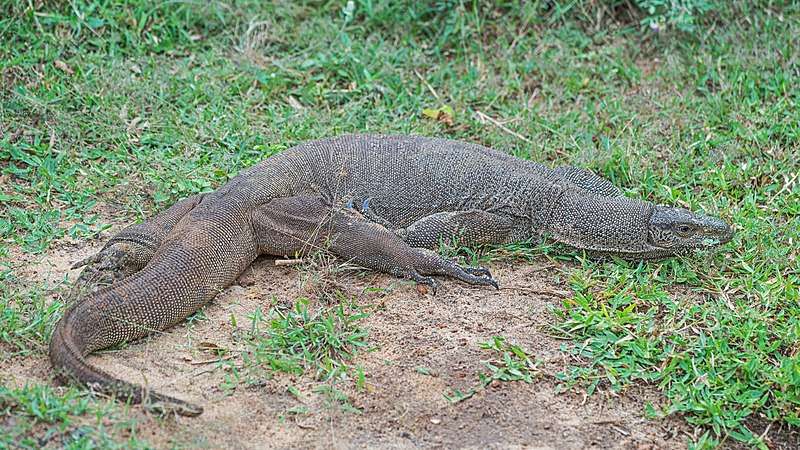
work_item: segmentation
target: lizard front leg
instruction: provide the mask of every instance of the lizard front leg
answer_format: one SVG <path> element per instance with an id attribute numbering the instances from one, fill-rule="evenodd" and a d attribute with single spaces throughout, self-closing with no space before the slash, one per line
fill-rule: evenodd
<path id="1" fill-rule="evenodd" d="M 394 229 L 394 232 L 412 247 L 434 249 L 443 242 L 458 239 L 461 244 L 471 247 L 480 245 L 505 243 L 518 238 L 525 228 L 514 223 L 512 219 L 505 216 L 480 210 L 468 210 L 464 211 L 440 212 L 423 217 L 405 228 Z"/>
<path id="2" fill-rule="evenodd" d="M 110 239 L 99 252 L 74 264 L 71 268 L 83 268 L 70 293 L 70 298 L 74 300 L 112 284 L 133 274 L 145 267 L 161 244 L 164 239 L 179 221 L 201 201 L 203 194 L 198 194 L 182 200 L 155 216 L 141 223 L 128 226 Z"/>
<path id="3" fill-rule="evenodd" d="M 435 290 L 437 283 L 431 276 L 440 275 L 449 276 L 470 284 L 499 287 L 486 269 L 462 267 L 428 249 L 412 247 L 394 232 L 381 225 L 368 220 L 355 210 L 332 207 L 319 197 L 301 196 L 276 199 L 258 208 L 253 215 L 254 228 L 261 253 L 284 255 L 295 253 L 303 254 L 314 248 L 327 248 L 337 256 L 364 267 L 411 279 L 417 282 L 429 285 Z"/>
<path id="4" fill-rule="evenodd" d="M 489 244 L 501 244 L 529 238 L 531 234 L 531 227 L 507 216 L 478 209 L 446 211 L 435 213 L 422 217 L 404 228 L 398 228 L 382 217 L 370 206 L 370 199 L 366 198 L 359 204 L 353 200 L 347 203 L 346 207 L 357 211 L 369 221 L 383 226 L 393 231 L 412 247 L 435 249 L 442 243 L 457 239 L 462 244 L 470 247 Z"/>

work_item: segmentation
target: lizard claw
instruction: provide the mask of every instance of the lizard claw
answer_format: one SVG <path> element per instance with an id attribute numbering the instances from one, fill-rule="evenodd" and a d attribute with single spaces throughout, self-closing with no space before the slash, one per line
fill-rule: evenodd
<path id="1" fill-rule="evenodd" d="M 420 275 L 418 272 L 414 271 L 408 276 L 415 282 L 420 285 L 428 286 L 430 288 L 432 295 L 436 295 L 439 284 L 433 277 L 425 276 Z"/>
<path id="2" fill-rule="evenodd" d="M 454 271 L 448 274 L 460 280 L 472 285 L 489 286 L 499 289 L 499 285 L 496 280 L 492 277 L 491 272 L 487 269 L 483 267 L 462 267 L 454 264 Z"/>
<path id="3" fill-rule="evenodd" d="M 489 269 L 482 267 L 466 267 L 462 269 L 464 272 L 472 277 L 472 279 L 468 281 L 472 284 L 487 285 L 492 286 L 496 289 L 499 289 L 499 286 L 496 280 L 493 278 Z"/>
<path id="4" fill-rule="evenodd" d="M 492 278 L 491 272 L 487 268 L 481 267 L 466 267 L 465 266 L 464 271 L 472 275 L 485 277 L 490 278 Z"/>
<path id="5" fill-rule="evenodd" d="M 499 285 L 496 280 L 490 277 L 483 276 L 479 277 L 473 277 L 475 278 L 464 280 L 470 284 L 477 285 L 491 286 L 495 288 L 495 289 L 499 289 Z"/>
<path id="6" fill-rule="evenodd" d="M 140 269 L 135 260 L 135 251 L 128 242 L 116 242 L 99 251 L 99 252 L 76 263 L 71 267 L 75 269 L 83 267 L 83 269 L 75 282 L 69 297 L 77 298 L 86 293 L 92 293 L 123 279 Z"/>
<path id="7" fill-rule="evenodd" d="M 92 264 L 99 261 L 101 252 L 95 254 L 85 258 L 73 264 L 69 269 L 74 270 L 87 265 Z"/>
<path id="8" fill-rule="evenodd" d="M 173 414 L 188 417 L 194 417 L 202 414 L 203 410 L 201 406 L 181 401 L 173 401 L 170 399 L 166 401 L 161 400 L 157 401 L 147 401 L 142 403 L 145 410 L 151 413 L 162 417 L 171 415 Z"/>
<path id="9" fill-rule="evenodd" d="M 361 210 L 362 214 L 366 214 L 369 210 L 369 204 L 371 200 L 369 197 L 364 199 L 361 206 Z"/>

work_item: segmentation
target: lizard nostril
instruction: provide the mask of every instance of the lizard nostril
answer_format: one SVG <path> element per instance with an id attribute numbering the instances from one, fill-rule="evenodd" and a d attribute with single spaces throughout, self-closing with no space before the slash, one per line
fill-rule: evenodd
<path id="1" fill-rule="evenodd" d="M 725 224 L 725 227 L 723 231 L 723 236 L 721 239 L 721 243 L 726 243 L 730 241 L 733 237 L 735 233 L 734 232 L 733 228 L 729 225 Z"/>

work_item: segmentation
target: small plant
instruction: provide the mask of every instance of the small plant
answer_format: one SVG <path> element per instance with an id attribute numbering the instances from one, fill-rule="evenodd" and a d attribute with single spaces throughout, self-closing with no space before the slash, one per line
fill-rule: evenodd
<path id="1" fill-rule="evenodd" d="M 318 385 L 313 391 L 319 394 L 322 394 L 326 400 L 327 407 L 334 407 L 346 412 L 358 414 L 363 413 L 360 409 L 352 405 L 350 398 L 343 392 L 335 387 L 335 383 L 331 383 L 327 384 Z"/>
<path id="2" fill-rule="evenodd" d="M 483 387 L 485 387 L 494 381 L 508 382 L 509 381 L 523 381 L 527 383 L 531 383 L 536 375 L 537 371 L 536 363 L 532 360 L 523 348 L 517 345 L 506 342 L 505 338 L 500 336 L 494 336 L 491 341 L 486 342 L 479 344 L 482 349 L 491 350 L 501 355 L 499 359 L 486 361 L 482 364 L 490 371 L 487 373 L 479 373 L 479 378 Z"/>
<path id="3" fill-rule="evenodd" d="M 87 448 L 148 448 L 149 444 L 136 438 L 136 422 L 117 418 L 118 405 L 114 400 L 98 401 L 93 399 L 84 391 L 73 388 L 60 392 L 47 385 L 12 388 L 0 385 L 0 415 L 3 425 L 0 435 L 0 448 L 29 448 L 56 447 L 72 449 Z M 128 435 L 127 441 L 122 435 Z"/>
<path id="4" fill-rule="evenodd" d="M 465 392 L 455 389 L 449 394 L 444 394 L 445 398 L 452 403 L 458 403 L 472 397 L 481 389 L 485 388 L 494 382 L 504 382 L 523 381 L 530 384 L 537 373 L 537 364 L 531 359 L 523 348 L 517 345 L 508 343 L 504 337 L 494 336 L 491 341 L 480 343 L 480 348 L 494 351 L 500 358 L 481 361 L 489 372 L 478 372 L 479 383 Z"/>
<path id="5" fill-rule="evenodd" d="M 246 349 L 242 357 L 247 368 L 276 371 L 299 375 L 310 369 L 315 371 L 315 376 L 319 379 L 326 380 L 348 370 L 347 363 L 360 351 L 368 347 L 367 332 L 358 326 L 358 322 L 365 318 L 367 314 L 342 303 L 334 306 L 322 308 L 315 312 L 309 311 L 309 299 L 301 298 L 289 311 L 274 307 L 265 316 L 259 308 L 250 315 L 251 322 L 250 330 L 245 340 Z"/>
<path id="6" fill-rule="evenodd" d="M 249 315 L 250 327 L 243 338 L 244 349 L 241 354 L 242 364 L 238 366 L 229 358 L 219 363 L 226 371 L 225 379 L 221 387 L 230 392 L 244 379 L 248 385 L 259 385 L 275 371 L 301 377 L 310 371 L 319 382 L 312 391 L 323 396 L 328 407 L 335 407 L 348 412 L 360 413 L 359 409 L 353 406 L 348 395 L 336 386 L 344 382 L 353 385 L 356 391 L 364 391 L 366 387 L 366 376 L 361 366 L 352 367 L 348 364 L 359 352 L 368 350 L 367 332 L 358 325 L 368 315 L 341 297 L 338 304 L 311 311 L 309 298 L 300 298 L 290 309 L 274 306 L 266 314 L 259 308 Z M 286 390 L 302 403 L 303 394 L 296 386 L 290 385 Z M 302 406 L 303 413 L 308 413 L 308 407 Z M 286 413 L 300 411 L 294 408 Z"/>
<path id="7" fill-rule="evenodd" d="M 13 282 L 9 283 L 0 283 L 0 341 L 12 345 L 15 349 L 15 354 L 27 354 L 38 351 L 43 351 L 55 321 L 59 316 L 62 305 L 58 302 L 47 303 L 45 289 L 39 284 L 25 290 L 16 290 Z"/>
<path id="8" fill-rule="evenodd" d="M 637 0 L 637 6 L 647 14 L 641 23 L 655 32 L 666 28 L 673 27 L 681 31 L 688 32 L 694 32 L 697 27 L 699 18 L 715 8 L 713 1 L 705 0 Z"/>

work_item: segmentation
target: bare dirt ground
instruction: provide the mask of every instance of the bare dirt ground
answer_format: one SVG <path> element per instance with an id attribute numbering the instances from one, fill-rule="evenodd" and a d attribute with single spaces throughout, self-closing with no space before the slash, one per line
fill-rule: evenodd
<path id="1" fill-rule="evenodd" d="M 244 276 L 244 281 L 227 289 L 205 308 L 205 318 L 181 325 L 119 350 L 103 352 L 91 359 L 115 375 L 205 406 L 205 413 L 196 418 L 159 418 L 143 413 L 140 407 L 130 407 L 130 417 L 139 423 L 137 437 L 159 447 L 260 448 L 430 448 L 645 449 L 684 448 L 691 429 L 677 418 L 652 421 L 643 416 L 646 401 L 658 402 L 657 392 L 643 386 L 617 394 L 602 388 L 587 398 L 581 388 L 558 394 L 556 374 L 577 361 L 560 349 L 566 342 L 551 336 L 547 325 L 555 320 L 547 308 L 561 300 L 535 291 L 560 291 L 566 289 L 553 283 L 557 269 L 546 261 L 536 264 L 498 262 L 489 266 L 503 287 L 499 290 L 474 288 L 446 279 L 435 296 L 421 293 L 410 283 L 372 272 L 351 272 L 336 279 L 360 305 L 370 305 L 370 316 L 361 322 L 376 350 L 359 354 L 353 364 L 361 364 L 366 372 L 367 390 L 344 389 L 353 405 L 363 410 L 359 415 L 328 404 L 312 388 L 320 383 L 309 376 L 297 377 L 280 374 L 255 386 L 240 385 L 231 392 L 220 389 L 228 372 L 208 361 L 209 355 L 197 349 L 200 342 L 234 348 L 232 315 L 240 328 L 250 326 L 247 316 L 260 306 L 266 311 L 272 299 L 288 303 L 308 295 L 296 267 L 277 267 L 271 259 L 259 259 Z M 489 354 L 477 345 L 498 334 L 527 349 L 532 358 L 541 360 L 541 373 L 533 383 L 507 382 L 492 386 L 463 402 L 452 404 L 442 395 L 454 389 L 465 391 L 477 383 L 477 375 Z M 64 243 L 42 256 L 20 255 L 15 264 L 19 276 L 57 284 L 67 273 L 72 281 L 79 274 L 68 266 L 102 247 L 99 240 L 85 245 Z M 0 362 L 0 377 L 6 384 L 53 383 L 49 362 L 43 354 Z M 290 384 L 303 392 L 300 401 L 286 390 Z M 309 414 L 291 415 L 290 408 L 307 406 Z M 385 289 L 381 292 L 363 293 L 369 286 Z M 430 374 L 419 373 L 418 367 L 427 368 Z"/>

